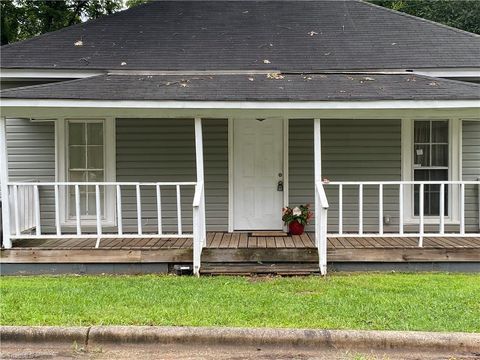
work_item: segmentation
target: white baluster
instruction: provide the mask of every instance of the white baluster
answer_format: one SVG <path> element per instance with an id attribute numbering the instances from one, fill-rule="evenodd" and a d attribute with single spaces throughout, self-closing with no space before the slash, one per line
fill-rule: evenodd
<path id="1" fill-rule="evenodd" d="M 117 208 L 117 225 L 118 235 L 123 235 L 123 231 L 122 212 L 122 207 L 121 190 L 121 186 L 117 184 L 116 187 Z"/>
<path id="2" fill-rule="evenodd" d="M 383 184 L 379 184 L 379 215 L 378 213 L 379 219 L 379 232 L 382 236 L 384 231 L 383 222 Z"/>
<path id="3" fill-rule="evenodd" d="M 461 235 L 465 235 L 465 185 L 463 182 L 460 186 L 460 233 Z"/>
<path id="4" fill-rule="evenodd" d="M 359 184 L 359 225 L 359 234 L 363 234 L 363 184 Z"/>
<path id="5" fill-rule="evenodd" d="M 445 209 L 445 185 L 443 182 L 440 186 L 440 199 L 439 224 L 439 230 L 440 234 L 444 234 L 444 227 L 445 223 L 444 219 Z"/>
<path id="6" fill-rule="evenodd" d="M 423 247 L 424 227 L 424 183 L 420 184 L 419 197 L 419 211 L 420 215 L 419 230 L 419 247 Z"/>
<path id="7" fill-rule="evenodd" d="M 161 191 L 160 186 L 158 183 L 156 186 L 156 193 L 157 213 L 157 218 L 158 230 L 158 234 L 161 235 L 163 230 L 162 229 L 162 218 L 161 199 Z"/>
<path id="8" fill-rule="evenodd" d="M 75 186 L 75 203 L 76 223 L 76 229 L 77 235 L 81 235 L 81 216 L 80 197 L 79 186 L 77 183 Z"/>
<path id="9" fill-rule="evenodd" d="M 95 189 L 96 209 L 96 217 L 97 235 L 97 239 L 95 247 L 97 248 L 99 247 L 102 233 L 101 216 L 100 190 L 98 183 L 96 186 L 95 184 Z"/>
<path id="10" fill-rule="evenodd" d="M 403 196 L 404 192 L 404 188 L 403 184 L 400 184 L 399 187 L 399 233 L 402 234 L 404 233 L 404 200 Z"/>
<path id="11" fill-rule="evenodd" d="M 136 192 L 137 212 L 137 221 L 138 235 L 142 235 L 142 223 L 141 204 L 141 197 L 140 186 L 138 183 L 136 186 Z"/>
<path id="12" fill-rule="evenodd" d="M 41 235 L 41 227 L 40 208 L 40 204 L 39 189 L 37 185 L 34 185 L 34 190 L 35 208 L 35 212 L 36 230 L 36 234 L 37 236 Z"/>
<path id="13" fill-rule="evenodd" d="M 56 233 L 59 237 L 61 235 L 60 216 L 59 194 L 59 190 L 58 185 L 54 185 L 54 191 L 55 211 L 55 219 Z"/>
<path id="14" fill-rule="evenodd" d="M 339 228 L 338 230 L 339 234 L 343 234 L 343 184 L 340 184 L 339 187 L 339 215 L 338 213 Z"/>
<path id="15" fill-rule="evenodd" d="M 182 224 L 181 205 L 181 200 L 180 185 L 176 185 L 177 204 L 177 212 L 178 230 L 178 234 L 182 235 Z"/>
<path id="16" fill-rule="evenodd" d="M 15 185 L 13 187 L 13 200 L 15 223 L 15 231 L 17 236 L 21 235 L 20 234 L 20 216 L 19 212 L 18 195 L 18 187 L 19 186 Z"/>

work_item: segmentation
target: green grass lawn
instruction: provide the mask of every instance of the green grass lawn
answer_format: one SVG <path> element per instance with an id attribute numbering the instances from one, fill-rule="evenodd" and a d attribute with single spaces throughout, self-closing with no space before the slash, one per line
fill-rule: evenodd
<path id="1" fill-rule="evenodd" d="M 106 324 L 145 325 L 275 327 L 348 329 L 373 329 L 480 332 L 480 276 L 461 274 L 357 274 L 353 275 L 332 275 L 328 277 L 278 278 L 212 277 L 140 276 L 68 276 L 4 277 L 0 278 L 0 323 L 4 325 L 95 325 Z"/>

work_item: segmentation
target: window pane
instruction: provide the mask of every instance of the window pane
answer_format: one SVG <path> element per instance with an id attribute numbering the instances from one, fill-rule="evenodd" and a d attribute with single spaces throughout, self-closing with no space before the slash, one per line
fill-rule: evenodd
<path id="1" fill-rule="evenodd" d="M 103 146 L 88 146 L 87 149 L 87 153 L 88 163 L 87 165 L 88 169 L 103 169 Z"/>
<path id="2" fill-rule="evenodd" d="M 432 145 L 432 166 L 443 166 L 448 167 L 448 145 Z"/>
<path id="3" fill-rule="evenodd" d="M 414 142 L 417 143 L 426 143 L 430 142 L 430 122 L 428 121 L 415 121 L 414 124 Z"/>
<path id="4" fill-rule="evenodd" d="M 91 145 L 103 145 L 103 123 L 87 123 L 87 132 L 88 144 Z"/>
<path id="5" fill-rule="evenodd" d="M 69 122 L 69 127 L 68 125 L 69 133 L 69 144 L 72 145 L 84 145 L 85 143 L 85 124 L 83 123 L 79 123 Z"/>
<path id="6" fill-rule="evenodd" d="M 415 145 L 414 150 L 414 167 L 425 167 L 430 166 L 430 156 L 429 152 L 430 150 L 430 146 L 428 145 Z"/>
<path id="7" fill-rule="evenodd" d="M 448 141 L 448 121 L 433 121 L 432 124 L 432 142 L 437 143 L 447 143 Z"/>
<path id="8" fill-rule="evenodd" d="M 89 171 L 88 174 L 88 182 L 100 182 L 104 181 L 104 176 L 103 171 Z"/>
<path id="9" fill-rule="evenodd" d="M 424 216 L 438 216 L 440 209 L 440 184 L 426 184 L 424 187 Z M 448 180 L 448 170 L 422 170 L 414 170 L 414 181 L 437 181 Z M 414 215 L 419 217 L 419 199 L 420 185 L 414 185 Z M 448 186 L 445 186 L 445 215 L 448 216 Z"/>
<path id="10" fill-rule="evenodd" d="M 84 171 L 69 171 L 69 181 L 74 182 L 82 182 L 86 181 L 86 172 Z"/>
<path id="11" fill-rule="evenodd" d="M 86 167 L 86 159 L 85 146 L 70 146 L 69 149 L 69 168 L 72 169 L 85 169 Z"/>
<path id="12" fill-rule="evenodd" d="M 76 214 L 76 208 L 75 195 L 74 190 L 72 190 L 69 197 L 69 214 L 71 218 L 75 218 Z M 86 215 L 86 202 L 87 196 L 84 192 L 83 194 L 80 194 L 80 214 L 81 216 Z"/>

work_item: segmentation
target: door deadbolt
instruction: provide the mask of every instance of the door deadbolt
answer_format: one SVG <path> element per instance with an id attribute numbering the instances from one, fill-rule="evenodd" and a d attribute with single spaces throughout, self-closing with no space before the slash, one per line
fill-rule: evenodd
<path id="1" fill-rule="evenodd" d="M 283 181 L 278 181 L 277 186 L 277 191 L 283 191 L 284 189 L 283 185 Z"/>

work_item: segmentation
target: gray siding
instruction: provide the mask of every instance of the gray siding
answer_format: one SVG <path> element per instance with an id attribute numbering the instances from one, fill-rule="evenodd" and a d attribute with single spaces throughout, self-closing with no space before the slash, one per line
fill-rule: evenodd
<path id="1" fill-rule="evenodd" d="M 193 119 L 117 119 L 116 129 L 117 139 L 117 181 L 196 181 L 195 162 L 195 140 Z M 203 125 L 204 132 L 206 213 L 208 230 L 227 230 L 228 210 L 228 125 L 226 120 L 204 120 Z M 162 192 L 162 202 L 163 224 L 166 231 L 176 230 L 176 196 L 173 188 L 165 188 Z M 155 194 L 153 188 L 144 188 L 142 192 L 142 219 L 145 230 L 157 227 Z M 136 209 L 135 190 L 131 188 L 123 191 L 123 214 L 125 226 L 134 228 L 136 224 Z M 193 187 L 182 189 L 182 204 L 183 224 L 186 230 L 191 229 L 192 213 Z"/>
<path id="2" fill-rule="evenodd" d="M 332 181 L 398 181 L 401 177 L 401 120 L 322 120 L 322 176 Z M 290 204 L 314 203 L 313 182 L 314 177 L 313 142 L 313 120 L 291 120 L 289 125 L 290 133 L 289 161 L 290 191 Z M 344 230 L 356 230 L 358 225 L 358 187 L 345 187 L 344 192 Z M 377 229 L 378 223 L 378 187 L 364 188 L 364 217 L 365 231 Z M 393 188 L 384 188 L 384 214 L 392 217 L 392 229 L 398 222 L 398 191 Z M 336 231 L 338 220 L 338 192 L 336 187 L 325 187 L 330 201 L 329 220 L 330 231 Z M 388 231 L 388 225 L 384 229 Z"/>
<path id="3" fill-rule="evenodd" d="M 480 121 L 462 121 L 462 180 L 475 180 L 480 179 Z M 479 231 L 480 226 L 479 221 L 479 203 L 478 186 L 466 186 L 465 210 L 466 218 L 466 231 Z"/>
<path id="4" fill-rule="evenodd" d="M 9 170 L 9 177 L 11 181 L 55 181 L 55 128 L 53 122 L 32 122 L 27 119 L 7 119 L 7 138 Z M 40 189 L 40 196 L 42 219 L 42 226 L 46 226 L 50 224 L 54 216 L 53 191 L 48 189 Z"/>

